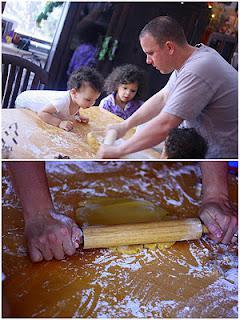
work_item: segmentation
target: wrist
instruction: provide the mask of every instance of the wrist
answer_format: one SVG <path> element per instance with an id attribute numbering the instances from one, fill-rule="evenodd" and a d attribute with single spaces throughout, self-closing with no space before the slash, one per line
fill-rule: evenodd
<path id="1" fill-rule="evenodd" d="M 126 139 L 123 143 L 118 146 L 114 146 L 114 149 L 115 147 L 118 153 L 117 157 L 121 158 L 129 154 L 130 152 L 131 154 L 131 150 L 130 151 L 129 148 L 128 142 Z M 131 148 L 131 147 L 130 145 L 130 150 Z"/>
<path id="2" fill-rule="evenodd" d="M 51 217 L 53 212 L 54 214 L 55 212 L 53 206 L 49 207 L 39 208 L 35 208 L 29 209 L 31 208 L 25 209 L 24 210 L 24 217 L 25 223 L 29 223 L 40 218 L 44 218 Z"/>
<path id="3" fill-rule="evenodd" d="M 212 193 L 209 193 L 203 194 L 202 202 L 202 206 L 203 205 L 207 203 L 223 203 L 229 200 L 228 194 L 224 193 L 219 193 L 221 192 L 215 193 L 216 192 Z"/>
<path id="4" fill-rule="evenodd" d="M 129 118 L 125 120 L 122 122 L 122 126 L 123 125 L 125 131 L 127 132 L 129 130 L 133 127 L 135 126 L 133 125 L 131 125 L 131 119 Z"/>

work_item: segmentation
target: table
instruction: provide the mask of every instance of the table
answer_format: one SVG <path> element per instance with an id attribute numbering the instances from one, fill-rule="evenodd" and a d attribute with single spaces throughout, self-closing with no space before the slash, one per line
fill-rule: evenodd
<path id="1" fill-rule="evenodd" d="M 96 132 L 101 141 L 105 135 L 107 125 L 123 121 L 122 119 L 107 111 L 98 107 L 92 107 L 82 111 L 82 115 L 89 117 L 90 121 L 86 124 L 75 122 L 73 130 L 70 132 L 65 131 L 57 127 L 47 124 L 40 119 L 35 112 L 25 109 L 2 109 L 2 138 L 9 141 L 10 137 L 16 130 L 8 129 L 11 124 L 17 123 L 17 131 L 18 136 L 14 136 L 18 144 L 12 143 L 12 150 L 7 155 L 3 154 L 3 158 L 18 159 L 55 159 L 61 156 L 66 156 L 72 159 L 96 159 L 96 153 L 91 148 L 87 142 L 87 134 L 90 132 Z M 148 149 L 125 157 L 131 159 L 141 158 L 142 159 L 156 159 L 160 158 L 160 154 L 156 151 L 152 149 Z M 126 134 L 126 139 L 133 134 L 134 130 Z M 7 135 L 12 130 L 14 132 Z"/>
<path id="2" fill-rule="evenodd" d="M 233 247 L 212 242 L 206 235 L 200 240 L 179 242 L 169 249 L 150 251 L 143 250 L 137 254 L 123 255 L 107 249 L 77 250 L 76 254 L 61 261 L 31 263 L 27 255 L 26 242 L 24 236 L 24 224 L 21 208 L 14 192 L 7 168 L 3 164 L 2 178 L 2 270 L 6 277 L 3 286 L 11 308 L 13 318 L 56 318 L 137 319 L 150 318 L 154 319 L 225 318 L 238 318 L 238 248 L 236 243 Z M 51 191 L 57 211 L 74 218 L 76 209 L 86 201 L 90 202 L 96 199 L 141 199 L 162 207 L 175 219 L 197 217 L 201 201 L 201 194 L 196 190 L 201 190 L 201 173 L 196 162 L 125 161 L 111 162 L 99 161 L 59 162 L 51 161 L 46 163 L 46 170 Z M 230 195 L 234 205 L 238 205 L 238 181 L 234 175 L 228 174 Z"/>

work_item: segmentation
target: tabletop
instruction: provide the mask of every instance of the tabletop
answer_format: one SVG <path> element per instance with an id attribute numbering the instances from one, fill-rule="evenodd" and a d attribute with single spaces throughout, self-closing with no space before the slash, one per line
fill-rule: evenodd
<path id="1" fill-rule="evenodd" d="M 69 132 L 54 126 L 48 124 L 42 121 L 35 112 L 25 109 L 2 109 L 2 143 L 10 147 L 7 152 L 3 151 L 2 158 L 19 159 L 56 159 L 60 158 L 81 159 L 96 159 L 96 152 L 89 144 L 87 138 L 88 133 L 92 132 L 97 137 L 99 142 L 103 141 L 105 135 L 106 127 L 111 124 L 118 123 L 124 120 L 105 110 L 98 107 L 92 107 L 82 111 L 81 114 L 89 118 L 89 124 L 75 122 L 73 130 Z M 133 159 L 156 159 L 160 158 L 160 154 L 151 148 L 146 150 L 129 155 L 124 158 Z M 129 137 L 133 134 L 134 130 L 126 135 L 125 139 Z"/>

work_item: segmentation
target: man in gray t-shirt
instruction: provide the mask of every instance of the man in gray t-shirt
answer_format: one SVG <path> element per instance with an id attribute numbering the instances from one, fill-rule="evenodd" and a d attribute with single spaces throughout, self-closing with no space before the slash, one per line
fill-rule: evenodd
<path id="1" fill-rule="evenodd" d="M 167 84 L 168 97 L 162 110 L 169 113 L 184 119 L 186 127 L 193 127 L 207 140 L 209 147 L 207 158 L 237 158 L 237 121 L 238 117 L 237 112 L 237 71 L 229 64 L 214 50 L 201 44 L 192 55 L 188 58 L 180 69 L 173 72 Z"/>
<path id="2" fill-rule="evenodd" d="M 181 26 L 173 18 L 161 16 L 149 22 L 140 33 L 140 40 L 141 46 L 146 55 L 146 62 L 164 74 L 172 74 L 166 86 L 149 99 L 129 118 L 122 123 L 111 127 L 117 131 L 118 139 L 130 129 L 144 123 L 144 128 L 136 132 L 136 134 L 119 146 L 102 146 L 98 155 L 103 158 L 116 158 L 154 146 L 165 140 L 170 130 L 182 124 L 188 127 L 194 127 L 208 143 L 208 151 L 207 158 L 238 158 L 237 144 L 238 118 L 237 114 L 238 110 L 237 71 L 229 64 L 214 50 L 201 44 L 195 47 L 188 44 Z"/>

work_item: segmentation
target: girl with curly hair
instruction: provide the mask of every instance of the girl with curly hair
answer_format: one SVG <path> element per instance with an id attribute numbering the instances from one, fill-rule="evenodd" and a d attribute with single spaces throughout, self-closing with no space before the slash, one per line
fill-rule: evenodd
<path id="1" fill-rule="evenodd" d="M 145 72 L 141 69 L 135 65 L 130 64 L 126 64 L 115 68 L 107 78 L 104 86 L 105 90 L 108 95 L 100 101 L 99 107 L 105 109 L 118 116 L 124 119 L 124 120 L 128 118 L 142 105 L 144 101 L 142 100 L 144 95 L 146 81 L 145 76 Z"/>

